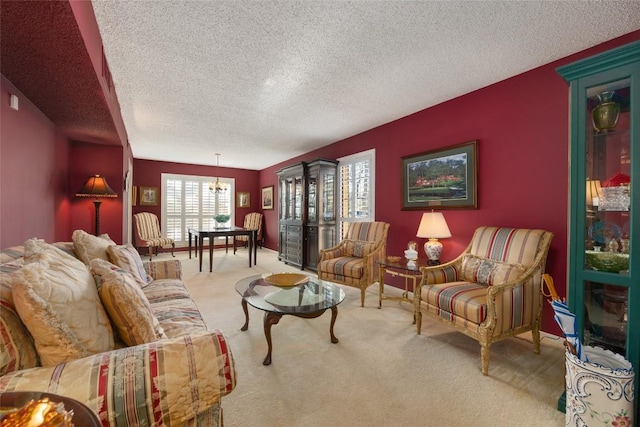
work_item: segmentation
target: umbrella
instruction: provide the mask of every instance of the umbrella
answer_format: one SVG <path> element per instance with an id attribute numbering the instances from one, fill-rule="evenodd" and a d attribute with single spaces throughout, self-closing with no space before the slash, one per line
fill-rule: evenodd
<path id="1" fill-rule="evenodd" d="M 542 278 L 550 293 L 546 295 L 543 290 L 543 295 L 550 297 L 549 302 L 554 311 L 554 319 L 564 333 L 566 345 L 573 354 L 583 361 L 588 362 L 586 354 L 583 350 L 582 344 L 577 333 L 577 327 L 576 316 L 569 309 L 564 300 L 559 297 L 554 286 L 552 277 L 548 274 L 544 274 Z"/>

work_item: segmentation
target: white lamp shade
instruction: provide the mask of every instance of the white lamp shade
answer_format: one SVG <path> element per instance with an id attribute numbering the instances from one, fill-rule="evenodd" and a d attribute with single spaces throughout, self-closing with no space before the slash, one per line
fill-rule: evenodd
<path id="1" fill-rule="evenodd" d="M 442 213 L 438 212 L 427 212 L 423 214 L 416 236 L 420 238 L 448 238 L 452 236 L 445 219 Z"/>

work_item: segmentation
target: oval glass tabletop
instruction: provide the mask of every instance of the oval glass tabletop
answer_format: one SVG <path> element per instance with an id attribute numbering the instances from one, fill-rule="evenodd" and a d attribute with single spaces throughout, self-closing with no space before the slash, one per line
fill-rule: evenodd
<path id="1" fill-rule="evenodd" d="M 235 289 L 249 305 L 259 309 L 270 312 L 286 314 L 295 314 L 314 313 L 335 307 L 345 299 L 345 292 L 335 284 L 310 275 L 308 281 L 295 286 L 287 287 L 281 287 L 270 285 L 264 279 L 272 274 L 267 274 L 251 276 L 236 282 Z"/>

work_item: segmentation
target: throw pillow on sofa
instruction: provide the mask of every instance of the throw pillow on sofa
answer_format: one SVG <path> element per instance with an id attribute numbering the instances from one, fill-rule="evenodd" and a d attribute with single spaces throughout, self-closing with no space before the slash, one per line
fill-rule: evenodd
<path id="1" fill-rule="evenodd" d="M 110 238 L 108 234 L 103 234 L 99 236 L 94 236 L 82 230 L 75 230 L 72 235 L 72 238 L 74 246 L 74 251 L 79 259 L 86 265 L 88 266 L 91 260 L 95 258 L 99 258 L 108 261 L 109 259 L 107 252 L 107 248 L 111 245 L 117 244 Z"/>
<path id="2" fill-rule="evenodd" d="M 357 240 L 349 240 L 345 239 L 345 256 L 352 257 L 363 257 L 370 254 L 376 247 L 378 242 L 373 242 Z"/>
<path id="3" fill-rule="evenodd" d="M 97 258 L 91 261 L 91 268 L 96 275 L 100 276 L 101 284 L 98 289 L 101 300 L 109 315 L 113 324 L 122 340 L 129 346 L 152 342 L 162 338 L 167 338 L 156 317 L 153 313 L 149 302 L 136 279 L 127 271 L 106 261 Z"/>
<path id="4" fill-rule="evenodd" d="M 32 239 L 25 242 L 25 265 L 11 275 L 13 300 L 20 318 L 34 338 L 35 345 L 43 366 L 49 366 L 89 355 L 108 351 L 114 348 L 112 329 L 107 315 L 102 305 L 92 276 L 89 270 L 82 262 L 52 245 L 38 240 Z"/>
<path id="5" fill-rule="evenodd" d="M 462 264 L 462 278 L 467 281 L 485 285 L 492 285 L 495 283 L 504 283 L 516 279 L 523 274 L 525 270 L 524 266 L 520 264 L 512 264 L 486 258 L 479 257 L 468 254 L 463 257 Z"/>
<path id="6" fill-rule="evenodd" d="M 127 271 L 136 277 L 145 286 L 152 282 L 154 280 L 147 275 L 145 268 L 144 270 L 143 262 L 136 248 L 129 244 L 123 245 L 112 245 L 107 248 L 107 252 L 109 256 L 109 261 L 119 267 Z"/>

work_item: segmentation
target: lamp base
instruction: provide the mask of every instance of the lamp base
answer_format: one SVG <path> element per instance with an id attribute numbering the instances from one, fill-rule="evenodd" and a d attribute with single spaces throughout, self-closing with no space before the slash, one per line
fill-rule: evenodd
<path id="1" fill-rule="evenodd" d="M 429 265 L 436 265 L 440 264 L 439 259 L 442 253 L 443 245 L 435 238 L 429 238 L 427 242 L 425 242 L 424 247 L 425 252 L 429 260 Z"/>
<path id="2" fill-rule="evenodd" d="M 100 208 L 101 202 L 97 197 L 93 202 L 95 206 L 95 236 L 99 236 L 100 234 Z"/>

